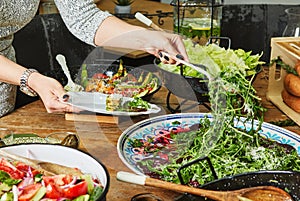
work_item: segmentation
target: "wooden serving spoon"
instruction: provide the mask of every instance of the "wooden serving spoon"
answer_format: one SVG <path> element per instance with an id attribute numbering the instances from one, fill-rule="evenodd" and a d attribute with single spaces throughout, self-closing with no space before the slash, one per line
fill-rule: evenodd
<path id="1" fill-rule="evenodd" d="M 173 183 L 147 177 L 142 175 L 138 175 L 126 172 L 117 172 L 117 179 L 127 182 L 142 185 L 157 187 L 174 191 L 189 193 L 195 195 L 199 196 L 204 197 L 218 201 L 293 201 L 292 197 L 285 191 L 279 188 L 271 186 L 261 186 L 245 188 L 237 190 L 227 191 L 218 191 L 195 188 L 183 185 Z"/>
<path id="2" fill-rule="evenodd" d="M 0 149 L 0 156 L 5 157 L 3 158 L 8 158 L 13 160 L 22 162 L 34 168 L 35 169 L 40 171 L 46 175 L 52 176 L 50 175 L 65 174 L 70 174 L 75 176 L 80 175 L 82 175 L 82 173 L 79 169 L 62 165 L 49 162 L 42 161 L 28 158 L 13 154 Z"/>

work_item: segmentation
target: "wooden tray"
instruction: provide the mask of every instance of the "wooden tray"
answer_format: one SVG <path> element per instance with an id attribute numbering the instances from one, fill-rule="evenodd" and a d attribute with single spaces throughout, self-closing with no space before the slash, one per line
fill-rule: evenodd
<path id="1" fill-rule="evenodd" d="M 284 69 L 278 69 L 275 64 L 270 66 L 269 73 L 269 79 L 267 95 L 267 99 L 275 105 L 284 113 L 296 123 L 300 126 L 300 113 L 298 113 L 293 110 L 283 102 L 281 95 L 283 88 L 283 83 L 286 72 Z M 271 50 L 270 61 L 279 57 L 283 60 L 283 62 L 293 67 L 298 60 L 300 60 L 300 38 L 294 37 L 280 37 L 276 38 L 271 38 Z"/>
<path id="2" fill-rule="evenodd" d="M 114 124 L 118 124 L 119 122 L 119 117 L 109 115 L 91 114 L 84 114 L 66 113 L 65 115 L 65 119 L 71 121 L 75 121 L 92 122 L 107 123 Z"/>

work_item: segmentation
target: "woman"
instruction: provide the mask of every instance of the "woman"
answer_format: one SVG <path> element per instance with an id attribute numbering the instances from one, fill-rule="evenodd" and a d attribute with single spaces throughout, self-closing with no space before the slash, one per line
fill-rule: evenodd
<path id="1" fill-rule="evenodd" d="M 40 0 L 25 0 L 19 1 L 5 0 L 1 0 L 0 7 L 0 98 L 0 117 L 14 110 L 16 92 L 16 85 L 20 85 L 20 90 L 29 95 L 39 95 L 49 113 L 56 112 L 73 112 L 76 110 L 63 102 L 64 89 L 59 82 L 51 78 L 45 76 L 32 69 L 28 69 L 16 63 L 14 50 L 12 46 L 13 34 L 29 23 L 31 19 L 35 16 L 39 6 Z M 187 56 L 182 41 L 178 35 L 170 34 L 148 30 L 144 28 L 128 24 L 106 12 L 99 10 L 92 0 L 55 0 L 56 5 L 62 17 L 64 22 L 72 34 L 81 40 L 89 44 L 96 46 L 106 46 L 119 47 L 143 50 L 152 54 L 158 56 L 160 51 L 165 51 L 172 55 L 180 54 L 187 60 Z M 170 63 L 175 61 L 167 59 Z"/>

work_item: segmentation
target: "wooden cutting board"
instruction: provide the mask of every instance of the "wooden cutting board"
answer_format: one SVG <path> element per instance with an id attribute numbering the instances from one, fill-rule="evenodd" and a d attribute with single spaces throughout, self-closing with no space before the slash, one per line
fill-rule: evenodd
<path id="1" fill-rule="evenodd" d="M 119 117 L 108 115 L 92 114 L 86 113 L 80 114 L 70 113 L 66 113 L 65 115 L 65 119 L 69 121 L 75 121 L 92 122 L 107 123 L 114 124 L 118 124 L 119 122 Z"/>

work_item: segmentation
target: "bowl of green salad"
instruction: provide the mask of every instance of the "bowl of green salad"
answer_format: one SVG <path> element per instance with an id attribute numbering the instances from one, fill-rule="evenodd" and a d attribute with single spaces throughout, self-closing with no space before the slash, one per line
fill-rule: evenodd
<path id="1" fill-rule="evenodd" d="M 261 69 L 261 65 L 266 62 L 260 61 L 262 54 L 255 54 L 250 51 L 246 51 L 242 49 L 233 49 L 221 47 L 215 44 L 211 44 L 204 46 L 194 43 L 187 38 L 184 42 L 189 59 L 189 62 L 200 66 L 214 78 L 219 78 L 225 82 L 223 83 L 233 83 L 235 88 L 242 88 L 253 82 L 256 76 L 255 76 Z M 154 63 L 160 74 L 165 85 L 171 93 L 179 97 L 200 102 L 209 102 L 209 79 L 202 74 L 189 66 L 170 64 L 165 64 L 156 59 L 155 58 Z"/>

